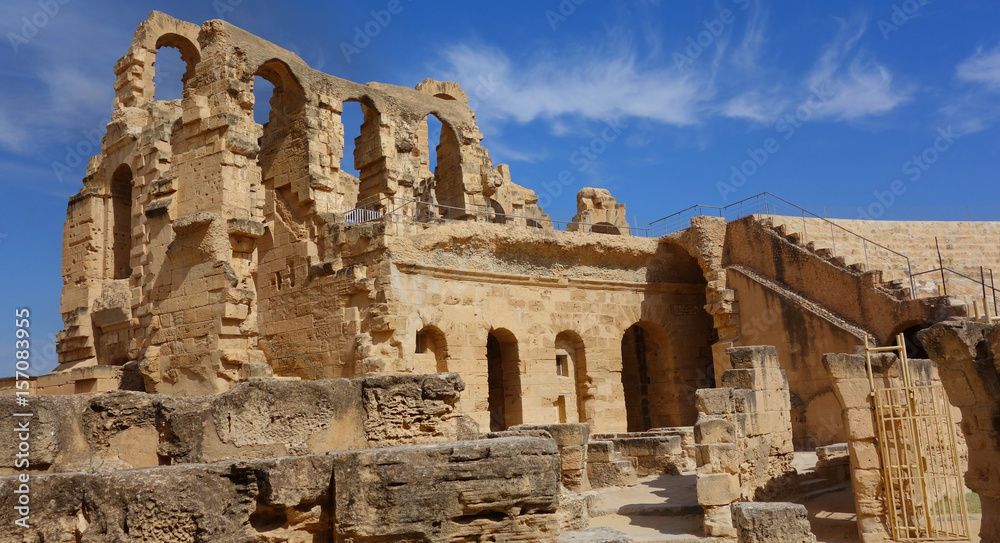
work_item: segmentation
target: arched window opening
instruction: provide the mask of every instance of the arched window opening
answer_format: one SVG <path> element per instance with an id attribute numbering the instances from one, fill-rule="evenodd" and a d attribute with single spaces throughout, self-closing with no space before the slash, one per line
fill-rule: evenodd
<path id="1" fill-rule="evenodd" d="M 374 137 L 365 130 L 365 134 L 369 138 L 363 142 L 362 137 L 363 127 L 367 129 L 366 123 L 370 124 L 374 122 L 370 114 L 366 116 L 362 103 L 353 102 L 344 102 L 341 117 L 344 132 L 343 151 L 340 166 L 340 170 L 360 179 L 361 175 L 360 170 L 361 162 L 358 155 L 358 149 L 364 150 L 375 144 Z"/>
<path id="2" fill-rule="evenodd" d="M 495 330 L 490 332 L 487 339 L 488 403 L 491 431 L 500 431 L 522 423 L 523 417 L 521 410 L 521 392 L 518 347 L 516 339 L 512 333 L 506 330 Z"/>
<path id="3" fill-rule="evenodd" d="M 157 52 L 152 65 L 153 96 L 155 100 L 174 100 L 183 98 L 183 92 L 188 81 L 194 76 L 197 64 L 200 60 L 200 53 L 197 47 L 188 39 L 179 35 L 167 33 L 157 39 L 155 46 Z"/>
<path id="4" fill-rule="evenodd" d="M 448 371 L 447 364 L 447 345 L 443 332 L 435 326 L 426 326 L 416 333 L 415 340 L 415 357 L 418 373 L 438 373 Z"/>
<path id="5" fill-rule="evenodd" d="M 670 372 L 670 358 L 668 341 L 664 332 L 652 333 L 645 325 L 635 324 L 624 333 L 621 345 L 622 355 L 622 381 L 624 392 L 628 432 L 646 431 L 652 428 L 671 426 L 671 422 L 677 417 L 678 404 Z"/>
<path id="6" fill-rule="evenodd" d="M 272 105 L 271 101 L 275 93 L 275 85 L 263 77 L 256 75 L 253 80 L 254 109 L 253 112 L 255 122 L 261 125 L 266 125 L 270 118 Z"/>
<path id="7" fill-rule="evenodd" d="M 621 232 L 619 228 L 609 223 L 599 223 L 594 225 L 590 230 L 594 233 L 598 233 L 616 235 L 621 235 Z"/>
<path id="8" fill-rule="evenodd" d="M 593 397 L 593 385 L 590 381 L 587 374 L 585 351 L 583 342 L 579 335 L 571 331 L 563 331 L 555 337 L 555 354 L 558 394 L 556 405 L 559 422 L 591 422 L 593 417 L 587 414 L 588 403 Z"/>
<path id="9" fill-rule="evenodd" d="M 112 226 L 110 230 L 112 234 L 112 273 L 113 279 L 126 279 L 130 277 L 132 271 L 130 259 L 132 240 L 132 197 L 133 175 L 129 166 L 124 164 L 116 169 L 112 176 L 110 188 L 112 212 Z"/>
<path id="10" fill-rule="evenodd" d="M 428 173 L 434 176 L 438 163 L 438 148 L 441 142 L 442 131 L 443 125 L 440 119 L 435 115 L 432 114 L 427 116 L 426 121 L 427 132 L 426 133 L 426 138 L 421 147 L 423 155 L 422 159 L 426 161 L 428 165 Z"/>
<path id="11" fill-rule="evenodd" d="M 507 221 L 507 215 L 504 209 L 500 203 L 494 200 L 490 200 L 489 205 L 490 206 L 489 213 L 489 222 L 497 224 L 505 224 Z"/>
<path id="12" fill-rule="evenodd" d="M 154 100 L 174 100 L 182 98 L 184 86 L 183 75 L 186 70 L 185 64 L 182 60 L 180 51 L 173 47 L 160 47 L 156 55 L 154 63 Z"/>

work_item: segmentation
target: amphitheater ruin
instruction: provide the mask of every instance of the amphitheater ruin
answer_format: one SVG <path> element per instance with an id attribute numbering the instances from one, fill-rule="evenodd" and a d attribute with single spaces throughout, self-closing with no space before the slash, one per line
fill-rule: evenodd
<path id="1" fill-rule="evenodd" d="M 412 88 L 376 83 L 358 84 L 313 70 L 294 54 L 219 19 L 193 25 L 153 11 L 115 67 L 114 114 L 79 192 L 69 200 L 64 232 L 59 367 L 19 390 L 14 379 L 0 381 L 0 412 L 17 422 L 19 391 L 30 397 L 31 454 L 19 463 L 17 440 L 0 441 L 0 501 L 7 517 L 30 517 L 31 528 L 5 521 L 0 540 L 30 542 L 440 542 L 824 541 L 823 526 L 846 527 L 847 541 L 1000 541 L 1000 389 L 996 295 L 986 270 L 1000 269 L 1000 223 L 853 221 L 822 218 L 768 193 L 717 209 L 698 205 L 649 225 L 628 224 L 624 204 L 599 187 L 579 190 L 576 217 L 552 218 L 507 165 L 492 163 L 465 93 L 457 84 L 428 79 Z M 181 100 L 154 101 L 154 62 L 161 47 L 177 48 L 186 66 Z M 365 116 L 351 156 L 345 156 L 343 105 L 358 102 Z M 255 123 L 254 77 L 274 85 L 267 124 Z M 840 517 L 817 513 L 823 498 L 840 493 L 849 497 Z M 429 142 L 428 117 L 441 121 L 440 142 Z M 29 507 L 17 492 L 30 480 Z"/>

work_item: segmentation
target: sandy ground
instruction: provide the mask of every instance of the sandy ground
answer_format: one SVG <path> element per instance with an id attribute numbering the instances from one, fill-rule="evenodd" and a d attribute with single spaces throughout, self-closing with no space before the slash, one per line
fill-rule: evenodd
<path id="1" fill-rule="evenodd" d="M 838 492 L 824 494 L 813 499 L 803 502 L 808 511 L 813 533 L 817 536 L 818 543 L 860 543 L 856 521 L 853 495 L 851 489 L 847 488 Z M 979 543 L 980 515 L 970 515 L 970 521 L 971 543 Z"/>
<path id="2" fill-rule="evenodd" d="M 596 527 L 610 527 L 627 533 L 638 543 L 672 543 L 704 541 L 701 514 L 690 514 L 692 506 L 697 506 L 695 487 L 696 477 L 692 472 L 677 476 L 645 477 L 635 487 L 602 489 L 597 494 L 591 510 L 603 514 L 591 518 L 590 525 Z M 807 508 L 810 523 L 819 543 L 860 543 L 855 515 L 853 495 L 849 485 L 841 490 L 824 494 L 802 502 Z M 979 543 L 978 535 L 980 523 L 979 515 L 971 515 L 970 525 L 972 536 L 971 543 Z"/>

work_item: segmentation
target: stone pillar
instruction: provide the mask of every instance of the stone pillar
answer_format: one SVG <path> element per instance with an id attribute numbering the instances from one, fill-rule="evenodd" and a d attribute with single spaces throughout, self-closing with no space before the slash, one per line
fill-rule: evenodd
<path id="1" fill-rule="evenodd" d="M 564 424 L 537 425 L 525 424 L 512 427 L 510 431 L 517 432 L 541 430 L 549 433 L 555 441 L 558 447 L 561 461 L 562 484 L 569 490 L 576 492 L 584 492 L 590 490 L 590 486 L 587 472 L 587 446 L 590 432 L 588 423 L 566 423 Z"/>
<path id="2" fill-rule="evenodd" d="M 965 478 L 966 487 L 979 495 L 982 505 L 980 540 L 984 543 L 1000 543 L 1000 370 L 995 353 L 1000 345 L 1000 327 L 983 323 L 962 321 L 941 323 L 919 333 L 918 338 L 930 356 L 939 366 L 940 377 L 951 403 L 962 411 L 961 428 L 969 448 L 969 463 Z"/>
<path id="3" fill-rule="evenodd" d="M 855 508 L 860 536 L 864 543 L 879 543 L 889 540 L 881 472 L 882 468 L 876 437 L 874 409 L 864 355 L 828 354 L 823 357 L 824 364 L 831 377 L 835 394 L 841 404 L 845 429 L 848 439 L 852 484 L 855 500 Z M 881 365 L 890 363 L 897 357 L 887 354 L 873 355 L 873 364 Z"/>
<path id="4" fill-rule="evenodd" d="M 790 466 L 793 457 L 788 386 L 784 371 L 780 369 L 775 348 L 771 346 L 734 347 L 727 351 L 733 368 L 723 374 L 722 381 L 726 388 L 697 390 L 696 405 L 699 412 L 694 434 L 696 445 L 698 500 L 705 510 L 705 532 L 709 536 L 732 538 L 736 536 L 729 510 L 730 504 L 741 499 L 747 501 L 766 500 L 795 491 L 794 469 Z"/>

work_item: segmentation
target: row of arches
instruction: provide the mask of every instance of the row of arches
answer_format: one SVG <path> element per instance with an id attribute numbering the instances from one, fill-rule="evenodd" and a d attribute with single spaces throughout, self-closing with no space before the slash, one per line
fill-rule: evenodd
<path id="1" fill-rule="evenodd" d="M 306 101 L 304 92 L 285 62 L 276 59 L 264 63 L 254 74 L 252 88 L 255 99 L 253 114 L 254 121 L 266 127 L 264 139 L 281 132 L 283 127 L 275 125 L 291 123 Z M 156 52 L 148 74 L 143 75 L 151 81 L 153 100 L 172 100 L 182 98 L 188 82 L 193 76 L 200 57 L 199 49 L 185 37 L 174 34 L 165 34 L 156 40 Z M 454 130 L 435 113 L 430 113 L 419 123 L 412 152 L 420 162 L 422 179 L 434 178 L 439 179 L 461 174 L 459 141 Z M 362 143 L 373 139 L 372 135 L 364 132 L 380 128 L 375 107 L 360 98 L 344 102 L 341 118 L 344 129 L 343 148 L 340 169 L 359 179 L 363 177 L 362 170 L 371 163 Z M 440 94 L 438 98 L 454 100 L 451 96 Z"/>
<path id="2" fill-rule="evenodd" d="M 578 422 L 595 423 L 594 403 L 602 384 L 595 381 L 596 372 L 589 369 L 587 347 L 582 337 L 574 331 L 563 331 L 555 335 L 551 361 L 539 364 L 534 360 L 531 379 L 537 380 L 539 370 L 553 374 L 545 383 L 546 397 L 555 397 L 555 420 L 533 420 L 524 403 L 526 394 L 537 393 L 538 382 L 525 383 L 527 361 L 522 360 L 519 340 L 509 329 L 490 329 L 485 339 L 487 384 L 486 391 L 490 431 L 498 431 L 523 423 Z M 677 361 L 669 335 L 658 325 L 643 321 L 632 325 L 622 334 L 620 382 L 628 432 L 640 432 L 656 427 L 694 424 L 694 391 L 678 380 Z M 428 371 L 432 368 L 439 372 L 452 371 L 445 334 L 437 327 L 429 325 L 416 332 L 415 355 L 426 359 L 420 368 Z M 710 359 L 700 371 L 707 375 L 703 386 L 713 386 L 712 367 Z M 595 360 L 597 366 L 607 366 Z"/>

